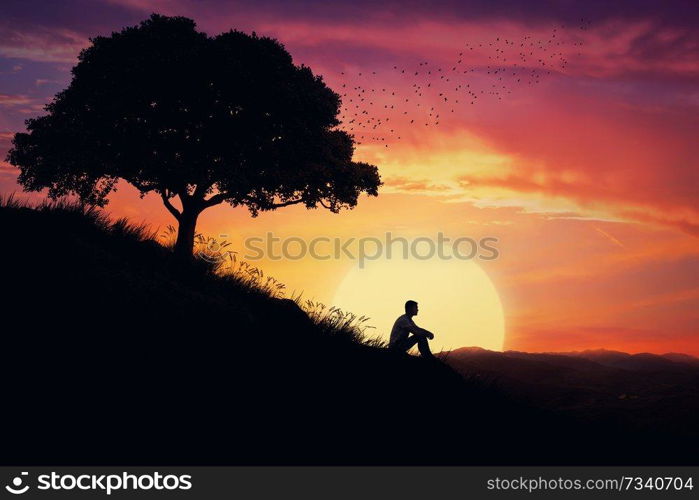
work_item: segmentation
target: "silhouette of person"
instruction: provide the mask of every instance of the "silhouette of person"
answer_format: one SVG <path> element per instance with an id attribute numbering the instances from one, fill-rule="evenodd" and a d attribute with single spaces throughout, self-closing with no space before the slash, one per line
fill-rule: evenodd
<path id="1" fill-rule="evenodd" d="M 434 334 L 424 329 L 417 326 L 413 321 L 412 317 L 418 314 L 418 303 L 412 300 L 408 300 L 405 304 L 405 314 L 398 317 L 394 324 L 390 335 L 389 348 L 399 351 L 407 351 L 416 344 L 422 357 L 434 357 L 428 345 L 428 340 L 434 338 Z"/>

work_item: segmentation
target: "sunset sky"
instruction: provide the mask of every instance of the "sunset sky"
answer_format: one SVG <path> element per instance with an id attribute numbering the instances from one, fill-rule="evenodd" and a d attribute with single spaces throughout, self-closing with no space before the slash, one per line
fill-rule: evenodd
<path id="1" fill-rule="evenodd" d="M 337 215 L 293 207 L 251 218 L 245 210 L 220 205 L 203 213 L 198 229 L 211 236 L 223 235 L 239 248 L 244 238 L 272 231 L 279 236 L 381 237 L 389 230 L 396 236 L 497 237 L 500 258 L 479 264 L 491 278 L 505 312 L 505 349 L 557 351 L 603 348 L 637 352 L 684 352 L 699 355 L 699 50 L 699 8 L 691 2 L 602 1 L 572 2 L 503 1 L 385 2 L 154 0 L 66 0 L 50 2 L 4 0 L 0 20 L 0 157 L 4 158 L 14 132 L 23 130 L 24 119 L 41 114 L 44 105 L 70 82 L 70 69 L 89 38 L 136 24 L 154 12 L 191 17 L 210 36 L 233 28 L 279 38 L 298 63 L 307 64 L 344 98 L 344 127 L 358 138 L 357 158 L 378 165 L 384 184 L 378 198 L 362 198 L 357 209 Z M 328 303 L 353 263 L 345 259 L 321 261 L 310 259 L 255 263 L 296 291 Z M 125 184 L 110 198 L 109 212 L 160 228 L 175 222 L 155 196 L 142 200 Z M 0 162 L 0 193 L 20 192 L 14 167 Z M 387 302 L 402 307 L 400 291 L 387 290 Z"/>

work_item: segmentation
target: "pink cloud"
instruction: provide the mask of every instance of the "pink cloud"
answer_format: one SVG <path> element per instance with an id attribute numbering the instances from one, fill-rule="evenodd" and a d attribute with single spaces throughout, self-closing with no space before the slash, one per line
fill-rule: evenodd
<path id="1" fill-rule="evenodd" d="M 75 62 L 80 50 L 89 44 L 88 37 L 80 33 L 62 28 L 51 28 L 35 26 L 30 30 L 26 29 L 19 29 L 6 22 L 0 25 L 0 56 L 28 60 L 46 62 Z"/>

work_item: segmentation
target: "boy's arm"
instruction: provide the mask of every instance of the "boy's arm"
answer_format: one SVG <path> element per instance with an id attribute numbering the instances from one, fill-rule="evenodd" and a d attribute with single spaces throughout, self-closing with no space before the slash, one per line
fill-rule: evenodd
<path id="1" fill-rule="evenodd" d="M 433 339 L 435 335 L 431 332 L 416 325 L 412 319 L 409 319 L 409 331 L 415 335 L 421 336 L 425 337 L 429 339 Z"/>

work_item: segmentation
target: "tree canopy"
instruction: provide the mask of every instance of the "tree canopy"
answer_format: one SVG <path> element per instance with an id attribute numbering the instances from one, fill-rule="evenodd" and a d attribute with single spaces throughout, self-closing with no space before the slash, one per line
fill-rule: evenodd
<path id="1" fill-rule="evenodd" d="M 96 37 L 80 54 L 71 83 L 46 106 L 47 114 L 27 121 L 27 132 L 16 134 L 7 160 L 20 168 L 19 183 L 27 190 L 47 190 L 51 198 L 74 194 L 86 203 L 103 207 L 120 178 L 136 187 L 143 195 L 156 192 L 179 223 L 177 251 L 191 255 L 197 217 L 204 209 L 220 203 L 247 207 L 252 214 L 298 203 L 310 208 L 323 207 L 333 212 L 356 206 L 360 193 L 376 196 L 380 181 L 376 166 L 353 161 L 354 138 L 339 128 L 340 97 L 306 66 L 296 65 L 282 44 L 274 39 L 232 30 L 212 37 L 198 31 L 192 19 L 154 15 L 143 22 L 106 37 Z M 180 208 L 171 202 L 178 197 Z"/>

